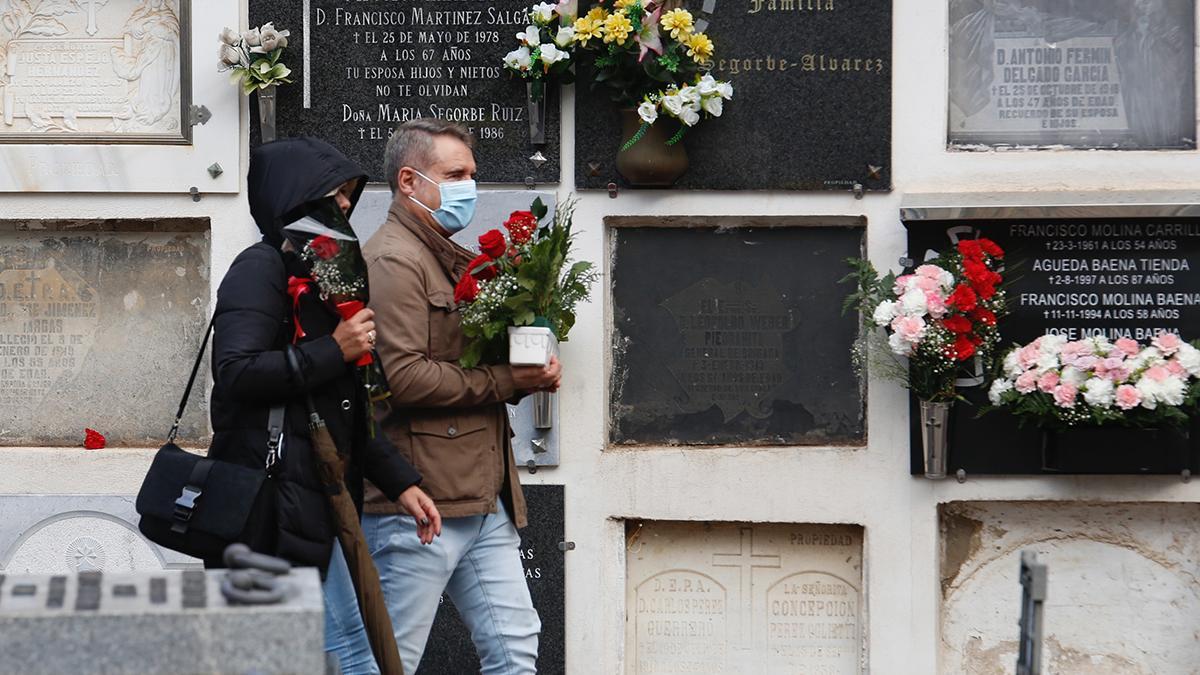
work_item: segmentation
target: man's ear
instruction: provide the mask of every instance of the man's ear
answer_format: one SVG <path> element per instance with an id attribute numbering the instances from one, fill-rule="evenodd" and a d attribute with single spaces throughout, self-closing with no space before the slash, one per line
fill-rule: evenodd
<path id="1" fill-rule="evenodd" d="M 412 196 L 415 192 L 415 181 L 419 178 L 414 170 L 410 167 L 403 167 L 398 171 L 397 178 L 397 186 L 398 192 L 407 196 Z"/>

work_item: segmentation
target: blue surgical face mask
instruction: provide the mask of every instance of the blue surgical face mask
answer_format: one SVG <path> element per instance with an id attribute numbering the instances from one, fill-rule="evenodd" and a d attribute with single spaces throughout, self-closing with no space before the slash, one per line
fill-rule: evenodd
<path id="1" fill-rule="evenodd" d="M 437 183 L 419 171 L 414 170 L 419 176 L 439 187 L 441 206 L 435 210 L 429 207 L 410 195 L 410 199 L 431 213 L 436 221 L 448 232 L 453 234 L 462 230 L 467 227 L 474 215 L 477 196 L 476 182 L 470 179 L 466 180 L 442 183 Z"/>

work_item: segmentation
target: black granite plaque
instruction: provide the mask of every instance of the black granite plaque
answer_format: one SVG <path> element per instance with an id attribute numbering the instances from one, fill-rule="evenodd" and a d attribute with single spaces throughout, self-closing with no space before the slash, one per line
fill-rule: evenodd
<path id="1" fill-rule="evenodd" d="M 723 117 L 704 120 L 685 135 L 690 167 L 675 187 L 705 189 L 853 190 L 857 183 L 867 190 L 890 190 L 892 3 L 888 0 L 849 2 L 841 0 L 689 0 L 682 5 L 700 19 L 711 22 L 706 31 L 717 45 L 711 75 L 734 84 L 734 100 L 725 103 Z M 603 188 L 612 180 L 624 185 L 614 167 L 621 134 L 619 114 L 604 87 L 591 88 L 594 76 L 587 57 L 581 59 L 576 87 L 576 187 Z M 673 120 L 661 120 L 672 132 L 679 127 Z"/>
<path id="2" fill-rule="evenodd" d="M 1005 288 L 1012 313 L 1000 321 L 1002 352 L 1014 344 L 1024 344 L 1045 333 L 1061 334 L 1073 340 L 1097 334 L 1112 339 L 1127 337 L 1146 343 L 1161 332 L 1174 332 L 1189 340 L 1200 337 L 1200 219 L 1192 218 L 919 221 L 908 223 L 909 256 L 919 261 L 935 251 L 946 251 L 961 238 L 990 237 L 1006 250 Z M 998 410 L 977 418 L 978 407 L 988 404 L 983 386 L 961 386 L 960 391 L 973 405 L 956 406 L 951 424 L 950 472 L 996 474 L 1085 473 L 1178 473 L 1184 469 L 1197 470 L 1196 433 L 1182 455 L 1175 444 L 1156 440 L 1158 432 L 1106 428 L 1106 444 L 1089 444 L 1089 459 L 1064 465 L 1072 434 L 1046 439 L 1041 430 L 1030 425 L 1022 428 L 1011 414 Z M 912 473 L 921 473 L 921 444 L 916 402 L 912 402 Z"/>
<path id="3" fill-rule="evenodd" d="M 381 171 L 384 147 L 393 127 L 416 117 L 452 119 L 472 129 L 479 141 L 476 151 L 479 181 L 524 183 L 529 176 L 539 183 L 558 182 L 559 124 L 557 91 L 549 88 L 546 143 L 535 146 L 530 141 L 526 88 L 523 81 L 513 80 L 502 70 L 502 57 L 517 46 L 515 35 L 527 25 L 524 13 L 531 4 L 526 0 L 358 0 L 350 3 L 343 0 L 250 0 L 250 23 L 256 26 L 269 21 L 292 32 L 282 60 L 293 70 L 294 83 L 278 88 L 277 136 L 314 135 L 326 139 L 370 172 L 372 181 L 387 182 Z M 257 145 L 260 139 L 257 106 L 251 101 L 251 143 Z M 528 159 L 539 150 L 548 161 L 539 167 Z"/>
<path id="4" fill-rule="evenodd" d="M 780 218 L 742 221 L 743 227 L 729 227 L 736 219 L 681 218 L 690 228 L 636 227 L 637 219 L 619 219 L 612 270 L 614 324 L 611 441 L 617 444 L 774 445 L 854 444 L 864 441 L 864 390 L 851 364 L 850 349 L 858 330 L 855 316 L 841 314 L 845 258 L 861 255 L 865 222 L 859 218 Z"/>
<path id="5" fill-rule="evenodd" d="M 538 673 L 544 675 L 562 675 L 565 671 L 565 590 L 564 553 L 558 546 L 564 539 L 564 487 L 560 485 L 530 485 L 523 487 L 528 509 L 528 526 L 521 531 L 520 552 L 534 605 L 540 617 L 542 629 L 539 639 Z M 417 675 L 458 675 L 479 671 L 479 660 L 468 632 L 450 600 L 444 595 Z"/>

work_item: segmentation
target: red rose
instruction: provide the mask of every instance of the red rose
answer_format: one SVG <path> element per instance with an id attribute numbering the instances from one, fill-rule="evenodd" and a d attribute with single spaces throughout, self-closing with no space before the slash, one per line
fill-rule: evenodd
<path id="1" fill-rule="evenodd" d="M 991 311 L 981 307 L 979 307 L 971 313 L 971 319 L 977 322 L 990 326 L 995 326 L 997 321 L 995 314 Z"/>
<path id="2" fill-rule="evenodd" d="M 504 227 L 509 231 L 512 241 L 517 244 L 523 244 L 529 242 L 532 238 L 537 226 L 537 218 L 529 211 L 516 211 L 511 214 L 509 219 L 504 223 Z"/>
<path id="3" fill-rule="evenodd" d="M 471 275 L 480 280 L 488 280 L 494 278 L 498 273 L 495 264 L 492 264 L 492 258 L 486 254 L 482 254 L 470 262 L 467 268 L 467 274 Z"/>
<path id="4" fill-rule="evenodd" d="M 456 303 L 470 303 L 474 301 L 478 295 L 479 289 L 478 283 L 473 275 L 465 273 L 456 286 L 454 292 L 454 299 Z"/>
<path id="5" fill-rule="evenodd" d="M 972 329 L 971 321 L 966 317 L 959 315 L 944 318 L 943 322 L 944 326 L 954 334 L 962 334 L 969 333 Z"/>
<path id="6" fill-rule="evenodd" d="M 503 235 L 498 229 L 493 229 L 480 236 L 479 240 L 481 251 L 487 255 L 492 259 L 496 259 L 502 256 L 507 248 L 507 244 Z"/>
<path id="7" fill-rule="evenodd" d="M 319 235 L 310 241 L 308 245 L 310 249 L 319 259 L 328 260 L 337 255 L 340 251 L 340 246 L 336 240 L 324 235 Z"/>
<path id="8" fill-rule="evenodd" d="M 976 350 L 975 344 L 965 335 L 960 335 L 956 337 L 954 344 L 951 349 L 953 359 L 960 361 L 965 361 L 974 355 Z"/>
<path id="9" fill-rule="evenodd" d="M 976 308 L 978 300 L 977 294 L 968 285 L 959 284 L 947 299 L 946 303 L 962 312 L 970 312 Z"/>
<path id="10" fill-rule="evenodd" d="M 1000 259 L 1004 258 L 1004 251 L 992 240 L 985 238 L 980 238 L 978 240 L 984 252 L 990 256 Z"/>
<path id="11" fill-rule="evenodd" d="M 101 434 L 93 429 L 87 428 L 85 432 L 84 448 L 91 450 L 102 449 L 106 447 L 106 438 Z"/>

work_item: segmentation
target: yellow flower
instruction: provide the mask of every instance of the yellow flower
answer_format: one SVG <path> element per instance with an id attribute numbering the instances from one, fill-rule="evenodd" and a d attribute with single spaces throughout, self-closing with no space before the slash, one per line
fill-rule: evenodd
<path id="1" fill-rule="evenodd" d="M 585 17 L 598 24 L 602 24 L 606 20 L 609 15 L 608 11 L 604 8 L 600 6 L 596 6 L 591 9 Z"/>
<path id="2" fill-rule="evenodd" d="M 610 43 L 615 42 L 619 45 L 624 45 L 633 27 L 629 18 L 624 13 L 617 13 L 609 16 L 604 23 L 604 43 Z"/>
<path id="3" fill-rule="evenodd" d="M 577 19 L 574 25 L 576 43 L 585 47 L 591 39 L 601 37 L 602 31 L 602 22 L 592 18 L 590 15 Z"/>
<path id="4" fill-rule="evenodd" d="M 619 10 L 626 8 L 633 4 L 637 0 L 615 0 L 614 5 L 614 9 Z"/>
<path id="5" fill-rule="evenodd" d="M 694 25 L 694 20 L 692 15 L 687 10 L 681 9 L 675 9 L 667 12 L 661 16 L 660 24 L 663 29 L 669 31 L 672 38 L 678 39 L 691 33 Z"/>
<path id="6" fill-rule="evenodd" d="M 687 36 L 684 42 L 688 50 L 687 54 L 691 57 L 698 63 L 703 63 L 708 61 L 712 57 L 714 49 L 713 42 L 703 33 L 698 33 Z"/>

